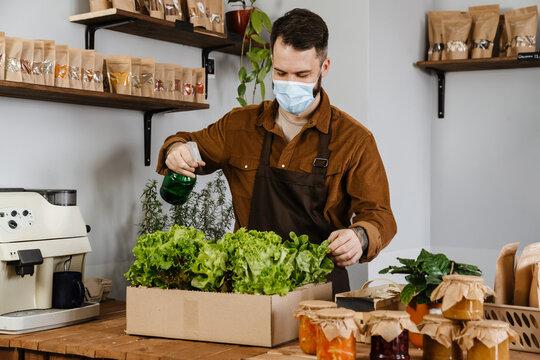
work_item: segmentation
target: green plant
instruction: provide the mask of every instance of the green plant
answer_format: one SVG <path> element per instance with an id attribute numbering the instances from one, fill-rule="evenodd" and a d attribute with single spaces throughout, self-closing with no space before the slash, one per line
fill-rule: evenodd
<path id="1" fill-rule="evenodd" d="M 415 259 L 396 258 L 404 266 L 390 266 L 378 272 L 381 274 L 391 273 L 392 274 L 406 274 L 407 285 L 403 289 L 400 295 L 402 302 L 407 306 L 411 300 L 415 299 L 417 304 L 426 304 L 431 303 L 430 296 L 432 292 L 442 281 L 442 276 L 450 274 L 459 274 L 466 275 L 481 276 L 481 271 L 477 266 L 458 263 L 448 259 L 446 255 L 442 254 L 433 254 L 423 249 L 415 261 Z"/>
<path id="2" fill-rule="evenodd" d="M 135 260 L 125 276 L 134 286 L 172 288 L 218 292 L 231 292 L 249 294 L 284 295 L 302 285 L 326 281 L 326 275 L 332 271 L 334 264 L 327 256 L 329 239 L 319 245 L 309 243 L 307 235 L 297 236 L 291 231 L 290 235 L 291 241 L 282 241 L 281 237 L 273 232 L 240 229 L 234 233 L 227 233 L 220 240 L 208 239 L 202 231 L 182 226 L 174 225 L 167 233 L 160 231 L 140 236 L 133 250 Z"/>
<path id="3" fill-rule="evenodd" d="M 211 181 L 200 191 L 193 190 L 187 201 L 184 205 L 171 207 L 169 216 L 172 224 L 196 228 L 204 231 L 207 237 L 214 239 L 218 239 L 222 237 L 231 226 L 234 219 L 233 207 L 232 202 L 227 200 L 227 186 L 222 171 L 218 171 L 216 177 Z"/>
<path id="4" fill-rule="evenodd" d="M 252 98 L 251 103 L 255 103 L 255 98 L 257 86 L 259 86 L 262 100 L 264 100 L 266 92 L 264 80 L 272 68 L 272 50 L 267 42 L 262 36 L 263 28 L 270 32 L 272 27 L 270 19 L 266 13 L 257 7 L 252 7 L 251 15 L 243 37 L 240 61 L 240 69 L 238 73 L 240 84 L 237 89 L 237 100 L 241 106 L 247 106 L 246 96 L 247 84 L 253 82 Z M 244 63 L 244 52 L 251 65 L 251 71 L 248 71 Z M 229 0 L 229 3 L 241 2 L 246 9 L 246 0 Z M 252 6 L 256 0 L 250 0 Z M 257 46 L 252 43 L 255 42 Z"/>
<path id="5" fill-rule="evenodd" d="M 143 235 L 149 233 L 153 233 L 159 230 L 163 230 L 167 226 L 168 220 L 168 215 L 163 213 L 163 206 L 157 197 L 157 180 L 148 180 L 142 195 L 141 194 L 142 202 L 142 208 L 143 218 L 139 225 L 138 235 Z"/>
<path id="6" fill-rule="evenodd" d="M 215 239 L 221 238 L 232 225 L 234 218 L 233 207 L 232 202 L 227 200 L 227 186 L 222 171 L 218 171 L 216 177 L 211 181 L 206 184 L 204 188 L 198 191 L 195 188 L 190 195 L 187 202 L 181 206 L 171 206 L 168 213 L 164 212 L 163 205 L 158 198 L 157 180 L 148 180 L 141 198 L 143 217 L 139 225 L 138 236 L 159 231 L 164 231 L 168 228 L 175 225 L 193 227 L 203 231 L 209 237 Z"/>

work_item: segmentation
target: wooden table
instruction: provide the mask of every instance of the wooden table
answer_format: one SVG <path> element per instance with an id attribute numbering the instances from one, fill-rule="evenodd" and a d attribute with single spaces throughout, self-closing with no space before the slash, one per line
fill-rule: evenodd
<path id="1" fill-rule="evenodd" d="M 94 359 L 143 360 L 174 360 L 187 359 L 210 360 L 231 360 L 251 358 L 280 360 L 289 359 L 300 359 L 295 356 L 299 349 L 295 343 L 288 344 L 278 349 L 189 341 L 126 335 L 125 306 L 124 302 L 110 300 L 102 303 L 100 318 L 85 323 L 62 328 L 20 335 L 0 335 L 0 360 L 39 360 Z M 511 359 L 530 360 L 539 359 L 540 355 L 521 352 L 512 352 Z M 369 359 L 369 345 L 357 344 L 357 359 Z M 421 360 L 421 351 L 410 348 L 411 360 Z"/>

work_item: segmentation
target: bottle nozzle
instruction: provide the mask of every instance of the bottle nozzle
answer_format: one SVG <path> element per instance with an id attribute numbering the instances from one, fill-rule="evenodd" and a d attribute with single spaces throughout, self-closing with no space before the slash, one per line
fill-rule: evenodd
<path id="1" fill-rule="evenodd" d="M 191 142 L 187 142 L 191 155 L 194 161 L 197 162 L 201 161 L 201 158 L 200 153 L 198 149 L 197 143 L 193 142 L 189 141 Z"/>

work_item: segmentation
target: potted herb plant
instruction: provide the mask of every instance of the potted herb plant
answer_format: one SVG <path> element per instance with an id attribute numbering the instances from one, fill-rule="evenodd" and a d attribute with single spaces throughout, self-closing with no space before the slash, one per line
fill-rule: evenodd
<path id="1" fill-rule="evenodd" d="M 250 9 L 247 9 L 246 0 L 229 0 L 229 3 L 242 3 L 242 10 L 227 12 L 227 25 L 230 32 L 237 32 L 243 35 L 242 46 L 238 76 L 240 84 L 237 89 L 237 100 L 241 106 L 246 106 L 248 103 L 246 99 L 247 84 L 253 82 L 253 87 L 251 95 L 251 103 L 255 103 L 255 96 L 257 92 L 257 86 L 260 90 L 261 97 L 264 101 L 266 92 L 264 80 L 272 68 L 272 62 L 271 58 L 272 52 L 268 43 L 263 37 L 263 30 L 271 32 L 272 24 L 267 14 L 259 8 L 253 6 L 256 0 L 249 0 L 251 4 Z M 251 71 L 244 65 L 244 53 L 251 65 Z M 245 26 L 241 18 L 247 15 L 247 20 Z M 246 11 L 250 14 L 244 15 Z"/>
<path id="2" fill-rule="evenodd" d="M 434 254 L 422 249 L 417 259 L 413 259 L 397 258 L 401 266 L 389 266 L 378 273 L 383 274 L 406 274 L 405 279 L 407 283 L 400 294 L 401 300 L 407 307 L 407 311 L 411 316 L 411 320 L 417 324 L 423 320 L 423 316 L 429 313 L 430 309 L 442 307 L 440 302 L 431 302 L 430 297 L 432 292 L 442 281 L 442 276 L 450 274 L 459 274 L 466 275 L 481 276 L 481 271 L 477 266 L 458 263 L 449 259 L 445 254 Z M 411 342 L 418 347 L 422 347 L 423 343 L 422 335 L 411 333 L 410 338 Z"/>
<path id="3" fill-rule="evenodd" d="M 226 15 L 227 30 L 230 32 L 240 34 L 244 34 L 250 19 L 253 3 L 257 0 L 250 0 L 250 6 L 247 5 L 247 0 L 228 0 L 228 4 L 233 4 L 242 5 L 241 9 L 233 10 L 227 12 Z"/>

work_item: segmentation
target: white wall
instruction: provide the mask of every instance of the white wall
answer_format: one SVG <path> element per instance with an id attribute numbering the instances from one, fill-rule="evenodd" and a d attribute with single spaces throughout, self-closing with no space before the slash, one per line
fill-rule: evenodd
<path id="1" fill-rule="evenodd" d="M 136 242 L 136 223 L 140 221 L 139 198 L 147 179 L 161 179 L 155 172 L 157 151 L 167 136 L 181 129 L 198 130 L 217 120 L 219 116 L 237 105 L 230 89 L 236 89 L 236 71 L 239 57 L 213 53 L 216 60 L 216 80 L 209 80 L 209 96 L 210 110 L 168 114 L 154 116 L 152 135 L 152 163 L 150 167 L 144 167 L 143 130 L 143 116 L 140 112 L 15 99 L 0 97 L 0 187 L 49 188 L 70 188 L 78 190 L 78 202 L 85 220 L 93 228 L 89 236 L 93 250 L 87 261 L 87 277 L 103 277 L 114 280 L 113 297 L 123 298 L 125 291 L 124 273 L 128 270 L 132 260 L 131 250 Z M 84 0 L 28 0 L 22 8 L 18 2 L 1 1 L 0 10 L 0 31 L 5 31 L 7 35 L 28 38 L 54 39 L 57 43 L 84 48 L 84 26 L 69 23 L 68 16 L 88 11 L 88 2 Z M 134 56 L 154 56 L 158 62 L 171 62 L 193 67 L 201 67 L 201 49 L 193 48 L 119 33 L 107 30 L 98 30 L 96 34 L 96 50 L 108 54 L 128 54 Z"/>
<path id="2" fill-rule="evenodd" d="M 447 74 L 446 119 L 436 119 L 436 78 L 411 66 L 425 55 L 425 14 L 432 9 L 466 9 L 470 1 L 420 0 L 411 3 L 395 0 L 362 1 L 341 0 L 337 11 L 335 2 L 304 0 L 277 0 L 257 3 L 274 18 L 295 7 L 306 7 L 318 13 L 327 21 L 330 31 L 329 55 L 332 61 L 330 73 L 323 83 L 333 103 L 367 126 L 374 134 L 388 174 L 393 209 L 398 223 L 398 235 L 378 258 L 368 265 L 358 265 L 351 269 L 351 286 L 358 287 L 368 278 L 375 278 L 379 269 L 395 262 L 395 256 L 415 257 L 421 248 L 443 251 L 456 260 L 480 264 L 490 282 L 495 257 L 501 244 L 512 241 L 533 242 L 538 231 L 539 194 L 534 188 L 540 177 L 538 166 L 540 126 L 533 111 L 537 98 L 534 84 L 539 81 L 540 73 L 532 69 Z M 152 167 L 144 167 L 142 116 L 140 112 L 5 98 L 0 97 L 0 160 L 1 164 L 0 187 L 53 188 L 73 188 L 78 190 L 78 202 L 85 219 L 93 228 L 90 237 L 94 252 L 88 257 L 87 276 L 112 278 L 115 283 L 113 297 L 124 297 L 123 274 L 132 262 L 131 250 L 136 241 L 136 223 L 140 220 L 139 197 L 147 178 L 160 178 L 154 171 L 157 151 L 166 136 L 179 130 L 196 130 L 207 126 L 237 104 L 234 98 L 239 57 L 215 53 L 217 76 L 209 84 L 209 110 L 155 116 L 152 137 Z M 0 30 L 11 36 L 51 39 L 72 46 L 84 47 L 84 26 L 68 23 L 68 16 L 88 10 L 86 0 L 29 1 L 23 12 L 16 2 L 2 2 L 0 9 Z M 200 66 L 200 49 L 121 34 L 100 29 L 96 36 L 96 50 L 109 54 L 129 54 L 133 56 L 154 56 L 158 62 L 174 62 L 193 67 Z M 502 1 L 503 7 L 520 7 L 521 1 Z M 269 76 L 266 89 L 271 89 Z"/>
<path id="3" fill-rule="evenodd" d="M 432 124 L 432 200 L 431 204 L 432 224 L 432 250 L 444 252 L 455 259 L 477 264 L 481 267 L 489 284 L 493 285 L 495 263 L 500 247 L 508 242 L 521 242 L 521 247 L 540 240 L 540 193 L 537 188 L 540 181 L 540 124 L 538 113 L 538 86 L 540 75 L 538 68 L 528 69 L 502 70 L 447 73 L 445 119 L 437 119 L 435 111 L 431 112 L 430 120 Z M 473 3 L 465 0 L 435 0 L 436 10 L 465 10 Z M 499 1 L 502 10 L 540 4 L 539 1 L 507 1 Z M 477 0 L 474 5 L 490 4 L 495 2 Z M 435 96 L 436 77 L 432 76 L 432 91 Z M 436 108 L 436 97 L 432 96 L 431 108 Z"/>
<path id="4" fill-rule="evenodd" d="M 425 46 L 426 11 L 431 8 L 432 0 L 412 1 L 386 0 L 374 0 L 370 2 L 369 52 L 369 113 L 367 125 L 374 133 L 389 178 L 391 201 L 398 228 L 397 235 L 386 249 L 374 260 L 369 264 L 369 279 L 379 277 L 378 271 L 388 265 L 397 263 L 396 257 L 416 258 L 422 248 L 430 249 L 430 175 L 431 143 L 430 134 L 432 109 L 430 100 L 434 96 L 431 78 L 412 66 L 414 62 L 423 57 Z M 392 276 L 396 281 L 399 276 Z"/>

